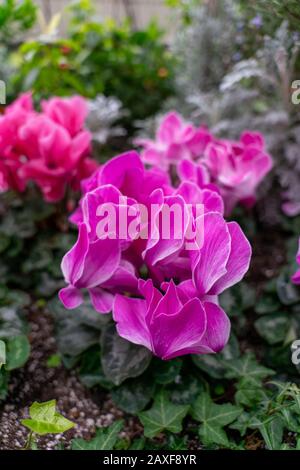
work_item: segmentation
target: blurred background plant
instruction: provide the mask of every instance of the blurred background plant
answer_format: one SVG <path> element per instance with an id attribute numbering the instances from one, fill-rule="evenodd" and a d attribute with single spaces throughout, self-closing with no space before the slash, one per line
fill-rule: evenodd
<path id="1" fill-rule="evenodd" d="M 25 0 L 21 2 L 14 0 L 3 0 L 0 5 L 0 77 L 7 85 L 8 94 L 13 92 L 10 87 L 11 83 L 11 78 L 16 69 L 12 59 L 12 54 L 20 45 L 24 37 L 24 35 L 35 23 L 37 15 L 37 7 L 32 0 Z"/>
<path id="2" fill-rule="evenodd" d="M 163 40 L 163 34 L 155 23 L 151 22 L 144 30 L 135 30 L 128 19 L 119 25 L 111 19 L 98 22 L 91 2 L 86 0 L 73 3 L 68 9 L 69 21 L 64 38 L 59 37 L 54 31 L 49 30 L 35 39 L 24 43 L 19 50 L 19 68 L 14 80 L 17 91 L 32 89 L 37 100 L 50 95 L 68 95 L 77 93 L 92 99 L 100 94 L 116 97 L 127 111 L 122 118 L 122 122 L 130 132 L 134 129 L 134 122 L 138 119 L 143 119 L 158 112 L 166 98 L 174 93 L 173 81 L 175 61 Z"/>

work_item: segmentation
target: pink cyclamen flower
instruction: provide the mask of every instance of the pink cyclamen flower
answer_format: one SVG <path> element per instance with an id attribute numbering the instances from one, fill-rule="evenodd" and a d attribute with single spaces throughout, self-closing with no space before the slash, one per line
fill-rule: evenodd
<path id="1" fill-rule="evenodd" d="M 137 151 L 129 151 L 115 157 L 108 161 L 100 167 L 88 178 L 82 181 L 81 188 L 83 195 L 87 194 L 104 185 L 112 185 L 122 193 L 122 195 L 133 199 L 137 202 L 147 204 L 148 198 L 152 191 L 161 187 L 164 193 L 168 193 L 172 191 L 170 184 L 170 179 L 167 173 L 157 168 L 146 170 Z M 71 222 L 77 224 L 82 222 L 82 199 L 78 208 L 70 218 Z"/>
<path id="2" fill-rule="evenodd" d="M 241 137 L 240 141 L 236 142 L 235 141 L 219 140 L 208 145 L 203 162 L 206 164 L 211 176 L 211 181 L 219 187 L 225 203 L 226 214 L 230 214 L 234 207 L 239 202 L 248 207 L 252 207 L 256 200 L 256 190 L 258 186 L 263 179 L 272 168 L 273 164 L 270 155 L 265 151 L 263 138 L 260 133 L 249 132 L 245 132 Z"/>
<path id="3" fill-rule="evenodd" d="M 43 113 L 53 121 L 60 125 L 69 132 L 70 136 L 74 137 L 83 130 L 86 117 L 88 113 L 88 108 L 86 100 L 80 96 L 72 96 L 74 97 L 66 98 L 54 97 L 46 101 L 42 101 L 41 105 Z"/>
<path id="4" fill-rule="evenodd" d="M 294 284 L 300 285 L 300 267 L 292 277 L 292 280 Z M 299 237 L 298 247 L 298 251 L 296 257 L 297 264 L 300 266 L 300 239 Z"/>
<path id="5" fill-rule="evenodd" d="M 138 299 L 117 295 L 114 302 L 113 311 L 113 317 L 117 324 L 117 330 L 120 336 L 136 344 L 142 345 L 152 351 L 157 356 L 165 360 L 187 354 L 200 354 L 215 353 L 221 350 L 228 340 L 230 329 L 230 322 L 224 311 L 217 304 L 207 301 L 201 302 L 198 297 L 190 297 L 183 290 L 178 289 L 172 281 L 164 295 L 154 287 L 151 280 L 145 281 L 140 280 L 139 287 L 142 298 Z"/>
<path id="6" fill-rule="evenodd" d="M 211 134 L 204 128 L 195 128 L 193 124 L 187 123 L 175 112 L 169 112 L 162 120 L 158 129 L 155 140 L 143 139 L 136 139 L 135 143 L 144 148 L 141 155 L 144 162 L 156 166 L 166 169 L 172 164 L 176 164 L 184 158 L 191 159 L 202 156 L 207 145 L 212 139 Z"/>
<path id="7" fill-rule="evenodd" d="M 115 292 L 131 291 L 135 292 L 137 284 L 137 280 L 135 276 L 134 267 L 128 262 L 121 260 L 121 248 L 118 240 L 103 239 L 99 239 L 92 241 L 89 238 L 88 228 L 86 224 L 81 224 L 79 228 L 79 232 L 77 241 L 70 251 L 63 258 L 61 267 L 66 282 L 68 286 L 60 290 L 59 295 L 60 299 L 66 308 L 70 309 L 78 307 L 83 301 L 83 290 L 87 290 L 89 294 L 95 310 L 101 313 L 106 313 L 111 311 Z"/>
<path id="8" fill-rule="evenodd" d="M 33 180 L 40 188 L 46 200 L 50 202 L 55 202 L 61 200 L 65 192 L 66 185 L 70 184 L 73 189 L 78 189 L 80 181 L 88 175 L 96 168 L 96 164 L 87 157 L 90 149 L 90 134 L 86 131 L 82 131 L 72 139 L 65 128 L 59 125 L 44 115 L 39 115 L 29 120 L 20 130 L 19 134 L 24 147 L 27 147 L 26 155 L 28 156 L 28 161 L 20 170 L 23 177 L 27 180 Z"/>
<path id="9" fill-rule="evenodd" d="M 18 191 L 23 191 L 28 181 L 32 180 L 39 186 L 47 202 L 57 202 L 64 196 L 65 190 L 68 185 L 74 190 L 79 190 L 81 180 L 86 178 L 94 172 L 97 166 L 96 162 L 89 158 L 90 151 L 91 135 L 83 126 L 86 113 L 86 107 L 85 100 L 80 97 L 64 98 L 53 98 L 42 103 L 43 113 L 36 113 L 33 107 L 31 93 L 26 93 L 6 108 L 4 115 L 0 117 L 0 191 L 5 191 L 11 188 Z"/>
<path id="10" fill-rule="evenodd" d="M 19 138 L 19 130 L 26 121 L 35 115 L 33 108 L 31 93 L 25 93 L 18 98 L 15 102 L 6 108 L 4 115 L 0 116 L 0 192 L 6 191 L 10 188 L 19 192 L 24 191 L 26 185 L 26 181 L 19 171 L 27 160 L 24 148 Z"/>

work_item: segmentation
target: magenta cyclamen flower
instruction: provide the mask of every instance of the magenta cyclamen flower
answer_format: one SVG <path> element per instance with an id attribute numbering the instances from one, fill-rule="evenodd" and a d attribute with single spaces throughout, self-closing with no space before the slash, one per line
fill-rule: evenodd
<path id="1" fill-rule="evenodd" d="M 233 222 L 227 223 L 223 217 L 224 205 L 218 189 L 206 180 L 206 172 L 197 172 L 197 179 L 185 180 L 176 187 L 172 186 L 167 173 L 157 169 L 146 170 L 137 152 L 127 152 L 109 161 L 82 183 L 83 194 L 79 208 L 72 217 L 72 221 L 79 226 L 79 234 L 77 242 L 65 256 L 62 263 L 62 269 L 68 286 L 60 291 L 60 298 L 67 308 L 74 308 L 81 304 L 85 290 L 89 293 L 95 309 L 103 314 L 112 311 L 120 335 L 131 342 L 145 346 L 160 358 L 167 359 L 190 353 L 213 353 L 222 349 L 228 340 L 230 323 L 225 313 L 218 305 L 218 295 L 227 288 L 240 281 L 248 269 L 251 255 L 251 246 L 237 223 Z M 150 217 L 135 225 L 134 221 L 142 205 Z M 116 216 L 118 229 L 122 221 L 126 220 L 125 233 L 114 232 Z M 170 215 L 167 237 L 162 222 L 166 213 Z M 103 225 L 102 210 L 104 206 L 108 214 Z M 103 232 L 99 231 L 99 226 L 108 228 Z M 146 275 L 146 281 L 140 278 Z M 133 230 L 126 232 L 133 225 Z"/>
<path id="2" fill-rule="evenodd" d="M 300 285 L 300 267 L 292 277 L 292 280 L 294 284 Z M 298 247 L 298 251 L 296 256 L 296 260 L 299 267 L 300 265 L 300 239 L 299 237 Z"/>
<path id="3" fill-rule="evenodd" d="M 84 99 L 80 97 L 64 98 L 53 98 L 42 103 L 43 113 L 34 112 L 31 95 L 28 93 L 23 95 L 11 105 L 6 108 L 5 113 L 0 119 L 0 190 L 5 191 L 11 188 L 18 191 L 23 191 L 28 181 L 32 180 L 38 185 L 47 201 L 52 202 L 59 201 L 64 195 L 66 187 L 70 185 L 72 189 L 78 190 L 82 179 L 86 178 L 93 173 L 97 166 L 96 162 L 89 158 L 90 151 L 91 135 L 83 126 L 87 111 L 87 107 Z"/>
<path id="4" fill-rule="evenodd" d="M 190 123 L 184 122 L 180 115 L 175 112 L 171 112 L 162 119 L 157 132 L 155 141 L 144 139 L 137 139 L 136 144 L 142 146 L 144 149 L 141 155 L 144 162 L 156 166 L 166 169 L 172 164 L 176 164 L 184 158 L 191 159 L 202 155 L 207 145 L 212 139 L 211 134 L 204 128 L 197 129 Z"/>
<path id="5" fill-rule="evenodd" d="M 136 344 L 142 345 L 150 350 L 157 356 L 165 360 L 187 354 L 200 354 L 215 353 L 221 350 L 227 342 L 230 331 L 230 322 L 224 311 L 217 305 L 209 301 L 201 302 L 197 296 L 191 297 L 184 289 L 180 289 L 171 281 L 164 295 L 154 287 L 151 280 L 145 281 L 139 280 L 139 288 L 142 299 L 130 298 L 117 295 L 114 302 L 113 315 L 117 325 L 117 330 L 120 336 Z"/>
<path id="6" fill-rule="evenodd" d="M 226 210 L 226 214 L 230 214 L 235 205 L 239 202 L 248 207 L 252 207 L 256 200 L 256 190 L 258 185 L 272 168 L 273 164 L 270 156 L 265 150 L 263 138 L 260 133 L 249 132 L 245 132 L 238 142 L 232 141 L 221 140 L 211 143 L 206 149 L 204 161 L 210 173 L 212 182 L 219 186 L 222 195 L 224 199 Z"/>

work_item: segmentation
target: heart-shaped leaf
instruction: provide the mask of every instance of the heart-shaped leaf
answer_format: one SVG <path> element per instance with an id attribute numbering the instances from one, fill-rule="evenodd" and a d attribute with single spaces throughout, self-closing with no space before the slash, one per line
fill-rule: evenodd
<path id="1" fill-rule="evenodd" d="M 30 419 L 24 419 L 20 422 L 26 427 L 32 431 L 40 435 L 49 434 L 53 434 L 62 433 L 74 427 L 75 424 L 67 419 L 56 411 L 56 400 L 52 400 L 47 402 L 42 403 L 34 402 L 29 409 Z"/>
<path id="2" fill-rule="evenodd" d="M 130 378 L 137 377 L 143 373 L 150 363 L 152 355 L 147 349 L 129 342 L 122 338 L 118 335 L 114 325 L 109 325 L 104 330 L 102 334 L 101 345 L 102 355 L 101 359 L 103 370 L 107 378 L 116 385 L 120 385 L 125 379 Z"/>

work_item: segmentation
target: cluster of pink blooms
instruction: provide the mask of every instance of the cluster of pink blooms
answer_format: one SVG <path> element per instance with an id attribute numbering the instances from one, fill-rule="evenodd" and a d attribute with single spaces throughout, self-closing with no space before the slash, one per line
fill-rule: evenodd
<path id="1" fill-rule="evenodd" d="M 194 182 L 202 188 L 210 184 L 215 184 L 223 198 L 225 206 L 225 213 L 229 215 L 238 202 L 249 208 L 255 203 L 257 187 L 272 167 L 272 159 L 265 149 L 264 140 L 260 133 L 247 131 L 242 134 L 239 141 L 233 141 L 215 138 L 205 127 L 197 128 L 191 124 L 186 122 L 175 112 L 171 112 L 164 117 L 157 131 L 155 140 L 137 139 L 135 143 L 143 148 L 142 159 L 147 164 L 165 169 L 171 166 L 175 168 L 180 179 Z"/>
<path id="2" fill-rule="evenodd" d="M 26 93 L 5 109 L 4 113 L 0 118 L 0 193 L 10 189 L 22 192 L 26 188 L 28 181 L 34 181 L 42 192 L 45 199 L 49 202 L 59 201 L 63 196 L 68 185 L 75 190 L 79 189 L 81 180 L 92 174 L 97 167 L 96 162 L 89 158 L 90 153 L 91 135 L 84 127 L 84 123 L 87 113 L 86 101 L 81 97 L 61 98 L 55 97 L 41 103 L 41 112 L 34 111 L 31 93 Z"/>
<path id="3" fill-rule="evenodd" d="M 166 170 L 158 167 L 146 168 L 137 152 L 131 151 L 112 159 L 102 166 L 89 178 L 82 183 L 82 198 L 78 209 L 70 219 L 78 225 L 78 240 L 62 260 L 62 269 L 67 286 L 60 291 L 59 296 L 66 308 L 77 308 L 84 300 L 84 296 L 87 292 L 95 309 L 101 313 L 112 312 L 120 336 L 131 342 L 145 347 L 164 360 L 187 354 L 217 353 L 227 343 L 230 331 L 230 321 L 218 303 L 218 296 L 226 289 L 240 281 L 248 270 L 251 256 L 251 247 L 239 225 L 234 222 L 226 222 L 222 197 L 213 185 L 205 181 L 205 172 L 200 169 L 199 176 L 200 182 L 186 179 L 174 187 Z M 99 238 L 97 234 L 98 215 L 97 208 L 106 203 L 113 204 L 118 213 L 138 204 L 156 207 L 155 224 L 157 231 L 155 238 Z M 185 250 L 186 231 L 180 239 L 174 236 L 166 239 L 162 236 L 160 218 L 162 206 L 177 204 L 187 216 L 193 226 L 198 216 L 187 208 L 197 202 L 201 203 L 204 209 L 201 215 L 204 234 L 203 243 L 192 250 Z M 190 142 L 186 130 L 186 141 Z M 198 145 L 195 137 L 193 145 Z"/>

